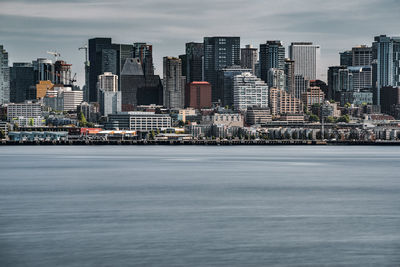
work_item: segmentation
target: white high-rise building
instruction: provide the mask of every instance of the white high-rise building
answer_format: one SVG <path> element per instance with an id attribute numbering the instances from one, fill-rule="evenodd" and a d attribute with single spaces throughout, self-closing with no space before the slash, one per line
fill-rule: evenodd
<path id="1" fill-rule="evenodd" d="M 10 100 L 10 69 L 8 65 L 8 54 L 4 48 L 3 49 L 3 45 L 0 45 L 0 104 L 8 103 Z"/>
<path id="2" fill-rule="evenodd" d="M 289 58 L 294 61 L 294 75 L 301 75 L 307 80 L 316 80 L 318 75 L 318 67 L 320 55 L 320 45 L 315 45 L 311 42 L 293 42 L 289 47 Z"/>
<path id="3" fill-rule="evenodd" d="M 98 76 L 98 90 L 99 96 L 98 96 L 100 107 L 100 111 L 103 116 L 108 116 L 109 114 L 113 114 L 117 112 L 121 112 L 122 108 L 122 100 L 121 91 L 118 91 L 118 76 L 113 74 L 110 72 L 106 72 L 103 74 Z"/>
<path id="4" fill-rule="evenodd" d="M 106 72 L 103 74 L 98 76 L 98 85 L 97 83 L 98 90 L 109 91 L 113 92 L 117 92 L 118 90 L 118 76 L 113 74 L 110 72 Z"/>
<path id="5" fill-rule="evenodd" d="M 78 105 L 79 106 L 83 101 L 83 91 L 79 90 L 80 91 L 75 91 L 69 90 L 71 91 L 65 91 L 62 93 L 63 103 L 63 110 L 66 111 L 76 111 Z"/>
<path id="6" fill-rule="evenodd" d="M 256 106 L 265 108 L 268 107 L 268 87 L 266 83 L 262 80 L 249 72 L 246 72 L 239 75 L 236 75 L 233 80 L 234 101 L 234 108 L 237 110 L 247 110 L 248 107 L 252 107 Z"/>

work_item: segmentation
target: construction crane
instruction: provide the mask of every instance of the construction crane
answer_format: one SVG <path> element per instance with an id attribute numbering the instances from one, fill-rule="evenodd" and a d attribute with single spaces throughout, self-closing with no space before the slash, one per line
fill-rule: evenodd
<path id="1" fill-rule="evenodd" d="M 54 56 L 55 57 L 55 61 L 58 61 L 58 57 L 61 57 L 60 53 L 59 53 L 56 51 L 47 51 L 47 54 L 50 54 Z"/>
<path id="2" fill-rule="evenodd" d="M 76 77 L 77 73 L 73 74 L 75 75 L 70 79 L 70 84 L 73 85 L 74 83 L 75 81 L 76 83 Z"/>

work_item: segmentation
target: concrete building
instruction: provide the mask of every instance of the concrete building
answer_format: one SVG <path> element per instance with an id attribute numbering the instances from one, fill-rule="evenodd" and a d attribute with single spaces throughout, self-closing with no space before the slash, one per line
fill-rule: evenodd
<path id="1" fill-rule="evenodd" d="M 309 87 L 306 92 L 302 94 L 302 98 L 301 99 L 303 103 L 308 110 L 310 111 L 312 106 L 315 104 L 321 105 L 324 103 L 325 99 L 325 95 L 322 90 L 318 87 Z"/>
<path id="2" fill-rule="evenodd" d="M 202 119 L 203 124 L 222 125 L 224 125 L 228 127 L 243 127 L 244 125 L 243 115 L 239 113 L 214 113 L 216 114 L 203 116 L 203 121 Z"/>
<path id="3" fill-rule="evenodd" d="M 347 68 L 352 77 L 352 83 L 349 85 L 352 85 L 352 87 L 348 89 L 351 91 L 359 92 L 364 89 L 372 89 L 372 66 L 366 66 L 352 66 Z"/>
<path id="4" fill-rule="evenodd" d="M 303 75 L 295 75 L 294 80 L 295 81 L 294 86 L 294 97 L 300 99 L 302 94 L 306 91 L 310 84 L 310 80 L 305 79 Z"/>
<path id="5" fill-rule="evenodd" d="M 71 66 L 73 65 L 69 64 L 68 65 L 65 61 L 59 60 L 54 63 L 54 78 L 53 83 L 55 84 L 67 86 L 71 86 L 72 85 Z"/>
<path id="6" fill-rule="evenodd" d="M 217 85 L 217 75 L 218 71 L 224 68 L 234 65 L 240 65 L 240 37 L 204 37 L 204 80 L 208 82 L 212 85 L 212 101 L 215 102 L 222 101 L 222 96 L 214 89 Z"/>
<path id="7" fill-rule="evenodd" d="M 268 78 L 268 73 L 271 68 L 278 69 L 284 71 L 285 49 L 281 42 L 282 41 L 275 40 L 273 41 L 268 41 L 264 44 L 260 44 L 260 56 L 259 54 L 260 63 L 261 79 L 270 85 Z"/>
<path id="8" fill-rule="evenodd" d="M 361 45 L 352 48 L 352 65 L 348 65 L 351 66 L 370 66 L 372 63 L 372 47 L 369 47 L 365 45 Z"/>
<path id="9" fill-rule="evenodd" d="M 184 92 L 186 77 L 182 76 L 182 63 L 179 58 L 171 57 L 164 57 L 163 62 L 163 71 L 164 93 L 164 106 L 170 109 L 180 109 L 184 108 L 185 99 Z"/>
<path id="10" fill-rule="evenodd" d="M 122 100 L 121 93 L 118 89 L 118 76 L 108 72 L 98 76 L 98 90 L 99 96 L 100 112 L 102 116 L 106 116 L 110 114 L 122 111 Z"/>
<path id="11" fill-rule="evenodd" d="M 0 45 L 0 105 L 3 104 L 10 102 L 10 71 L 8 59 L 8 54 L 4 48 L 3 45 Z"/>
<path id="12" fill-rule="evenodd" d="M 328 68 L 328 99 L 334 99 L 334 100 L 339 102 L 340 100 L 340 94 L 341 92 L 352 91 L 353 87 L 353 76 L 352 74 L 346 66 L 333 66 Z"/>
<path id="13" fill-rule="evenodd" d="M 12 121 L 12 120 L 20 117 L 29 118 L 34 118 L 41 117 L 42 115 L 42 111 L 41 104 L 39 103 L 26 102 L 24 103 L 12 103 L 8 104 L 7 109 L 7 117 L 8 121 Z"/>
<path id="14" fill-rule="evenodd" d="M 211 98 L 212 100 L 211 84 L 207 82 L 203 82 L 199 81 L 200 82 L 193 82 L 189 83 L 186 87 L 185 98 L 185 106 L 197 109 L 207 108 L 211 108 L 212 107 L 212 103 Z"/>
<path id="15" fill-rule="evenodd" d="M 265 124 L 268 122 L 272 121 L 272 117 L 271 112 L 269 108 L 252 107 L 248 107 L 246 113 L 246 123 L 250 125 L 259 124 Z"/>
<path id="16" fill-rule="evenodd" d="M 245 48 L 241 48 L 241 66 L 242 68 L 251 69 L 251 73 L 254 75 L 256 75 L 256 65 L 258 56 L 257 53 L 258 49 L 257 48 L 253 48 L 250 44 L 248 45 L 246 45 Z"/>
<path id="17" fill-rule="evenodd" d="M 78 106 L 83 102 L 83 91 L 79 90 L 79 91 L 66 90 L 62 92 L 63 106 L 63 110 L 66 111 L 76 111 Z"/>
<path id="18" fill-rule="evenodd" d="M 291 94 L 288 93 L 284 90 L 279 89 L 275 88 L 270 88 L 269 92 L 270 94 L 270 100 L 269 102 L 271 110 L 272 115 L 274 116 L 282 114 L 296 114 L 303 113 L 303 106 L 300 100 Z"/>
<path id="19" fill-rule="evenodd" d="M 171 117 L 167 114 L 156 114 L 153 112 L 123 112 L 119 113 L 108 115 L 108 123 L 105 125 L 106 129 L 125 129 L 137 131 L 150 131 L 154 130 L 170 128 L 171 126 Z"/>
<path id="20" fill-rule="evenodd" d="M 293 42 L 289 47 L 289 58 L 295 61 L 295 65 L 294 69 L 295 75 L 301 75 L 307 80 L 316 80 L 318 75 L 317 71 L 318 71 L 319 60 L 320 54 L 320 45 L 315 45 L 311 42 Z"/>
<path id="21" fill-rule="evenodd" d="M 345 92 L 341 92 L 340 104 L 343 106 L 348 103 L 358 106 L 359 106 L 363 104 L 372 104 L 373 102 L 373 95 L 372 91 L 365 90 L 367 91 L 357 91 Z"/>
<path id="22" fill-rule="evenodd" d="M 239 75 L 234 76 L 233 81 L 234 100 L 233 102 L 235 110 L 239 110 L 244 111 L 249 107 L 257 106 L 265 108 L 268 107 L 268 87 L 265 82 L 253 75 L 249 71 Z"/>

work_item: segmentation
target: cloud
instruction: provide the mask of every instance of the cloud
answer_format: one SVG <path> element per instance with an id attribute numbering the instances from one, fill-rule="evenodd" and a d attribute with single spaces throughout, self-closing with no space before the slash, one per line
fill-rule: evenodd
<path id="1" fill-rule="evenodd" d="M 168 55 L 175 56 L 184 53 L 184 43 L 190 41 L 202 41 L 204 36 L 221 35 L 240 36 L 242 45 L 250 43 L 258 47 L 260 43 L 273 39 L 281 39 L 287 46 L 293 41 L 312 41 L 321 45 L 322 59 L 320 72 L 325 73 L 328 66 L 339 63 L 338 52 L 359 44 L 370 44 L 375 34 L 399 35 L 398 18 L 400 11 L 400 0 L 339 0 L 335 1 L 313 0 L 296 1 L 292 0 L 255 0 L 251 1 L 237 0 L 205 0 L 201 1 L 181 0 L 151 0 L 141 1 L 119 0 L 114 1 L 96 0 L 71 0 L 67 2 L 63 0 L 0 0 L 0 41 L 10 53 L 10 59 L 14 61 L 30 61 L 35 58 L 45 56 L 48 49 L 59 50 L 66 60 L 73 64 L 74 71 L 78 72 L 78 83 L 83 84 L 83 54 L 76 49 L 88 40 L 87 39 L 98 36 L 112 36 L 114 43 L 129 43 L 144 41 L 154 44 L 154 55 L 157 72 L 162 74 L 162 57 Z"/>

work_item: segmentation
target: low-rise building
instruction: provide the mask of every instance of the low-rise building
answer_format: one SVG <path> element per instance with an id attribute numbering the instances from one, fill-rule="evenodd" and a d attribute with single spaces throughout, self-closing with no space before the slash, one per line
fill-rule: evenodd
<path id="1" fill-rule="evenodd" d="M 247 110 L 246 115 L 246 120 L 247 124 L 251 125 L 258 124 L 264 124 L 270 121 L 272 121 L 272 117 L 271 112 L 269 108 L 251 107 L 250 106 Z"/>
<path id="2" fill-rule="evenodd" d="M 204 124 L 211 124 L 216 125 L 221 124 L 225 125 L 229 127 L 234 127 L 234 126 L 238 127 L 242 127 L 244 126 L 243 115 L 239 113 L 214 113 L 216 114 L 203 116 L 203 120 L 202 120 Z"/>
<path id="3" fill-rule="evenodd" d="M 118 113 L 112 114 L 108 116 L 108 121 L 105 126 L 106 129 L 125 129 L 139 131 L 148 131 L 160 129 L 171 128 L 171 117 L 167 114 L 156 114 L 153 112 L 120 112 Z"/>
<path id="4" fill-rule="evenodd" d="M 15 103 L 8 104 L 7 109 L 7 116 L 8 122 L 21 117 L 28 118 L 34 118 L 41 117 L 42 115 L 42 108 L 40 103 L 26 102 L 24 103 L 19 103 L 13 104 Z"/>

